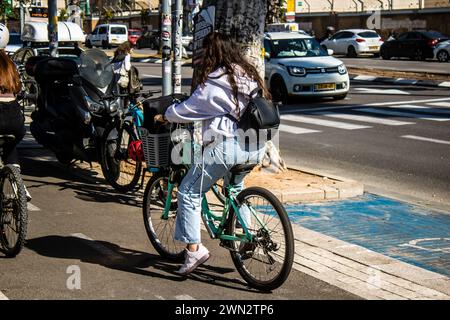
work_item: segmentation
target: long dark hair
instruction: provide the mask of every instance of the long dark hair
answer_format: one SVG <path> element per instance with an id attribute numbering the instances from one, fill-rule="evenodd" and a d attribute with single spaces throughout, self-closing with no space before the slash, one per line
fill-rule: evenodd
<path id="1" fill-rule="evenodd" d="M 6 54 L 1 48 L 0 51 L 0 93 L 8 93 L 17 94 L 21 90 L 21 86 L 20 77 L 18 72 L 13 62 Z"/>
<path id="2" fill-rule="evenodd" d="M 224 72 L 227 76 L 232 89 L 233 97 L 237 107 L 238 107 L 238 94 L 239 92 L 235 77 L 236 71 L 236 65 L 242 68 L 246 76 L 257 82 L 260 89 L 262 89 L 264 97 L 271 100 L 271 96 L 263 80 L 260 76 L 255 66 L 249 63 L 242 54 L 239 45 L 228 35 L 217 32 L 212 32 L 205 37 L 203 41 L 203 49 L 204 53 L 203 62 L 199 75 L 199 83 L 204 84 L 208 79 L 208 75 L 219 68 L 223 68 Z M 237 108 L 238 114 L 239 116 L 239 108 Z"/>
<path id="3" fill-rule="evenodd" d="M 115 58 L 121 55 L 126 55 L 130 53 L 131 52 L 132 46 L 130 42 L 128 41 L 126 41 L 124 42 L 118 46 L 114 53 L 114 58 Z"/>

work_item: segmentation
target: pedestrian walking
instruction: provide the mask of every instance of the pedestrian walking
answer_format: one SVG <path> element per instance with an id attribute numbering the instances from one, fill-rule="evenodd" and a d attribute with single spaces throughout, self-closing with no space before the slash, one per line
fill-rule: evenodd
<path id="1" fill-rule="evenodd" d="M 202 121 L 203 135 L 203 163 L 192 165 L 179 187 L 177 197 L 178 207 L 174 239 L 186 243 L 185 261 L 177 273 L 186 275 L 190 273 L 209 258 L 209 251 L 201 242 L 200 224 L 202 199 L 206 192 L 220 179 L 225 177 L 225 184 L 229 180 L 230 170 L 235 164 L 257 163 L 261 160 L 264 153 L 264 145 L 253 148 L 247 144 L 238 142 L 238 120 L 245 110 L 250 99 L 257 88 L 262 89 L 264 96 L 270 99 L 270 95 L 256 68 L 252 65 L 242 56 L 240 48 L 229 36 L 218 32 L 212 32 L 203 41 L 204 56 L 199 75 L 199 84 L 191 96 L 183 102 L 170 106 L 164 115 L 157 115 L 154 120 L 178 123 L 187 123 L 195 121 Z M 244 175 L 240 175 L 235 181 L 238 191 L 242 190 Z"/>

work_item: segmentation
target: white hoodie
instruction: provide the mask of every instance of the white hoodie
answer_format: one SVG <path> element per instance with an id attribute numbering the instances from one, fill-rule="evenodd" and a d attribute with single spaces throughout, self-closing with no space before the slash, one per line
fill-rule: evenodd
<path id="1" fill-rule="evenodd" d="M 203 136 L 205 140 L 205 131 L 210 129 L 219 134 L 229 137 L 234 137 L 237 129 L 237 123 L 228 117 L 227 114 L 237 119 L 237 109 L 234 100 L 231 86 L 225 73 L 223 68 L 220 68 L 210 74 L 205 84 L 199 85 L 190 97 L 182 103 L 171 105 L 166 111 L 165 116 L 168 121 L 178 123 L 187 123 L 195 121 L 202 121 Z M 249 101 L 249 96 L 258 86 L 257 82 L 248 77 L 241 68 L 237 67 L 235 76 L 239 91 L 238 98 L 240 113 L 242 115 Z M 204 141 L 205 144 L 210 141 Z"/>

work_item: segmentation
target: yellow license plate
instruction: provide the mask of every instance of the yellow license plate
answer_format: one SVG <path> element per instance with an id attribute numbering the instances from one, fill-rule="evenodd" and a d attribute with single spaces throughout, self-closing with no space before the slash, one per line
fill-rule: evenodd
<path id="1" fill-rule="evenodd" d="M 316 84 L 315 86 L 315 90 L 317 91 L 334 90 L 335 90 L 335 84 L 333 83 L 328 83 L 326 84 Z"/>
<path id="2" fill-rule="evenodd" d="M 379 48 L 379 46 L 369 46 L 369 49 L 374 50 L 378 50 Z"/>

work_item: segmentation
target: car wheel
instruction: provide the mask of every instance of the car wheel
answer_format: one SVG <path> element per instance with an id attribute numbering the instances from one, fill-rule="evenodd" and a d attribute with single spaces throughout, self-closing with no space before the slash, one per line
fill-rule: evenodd
<path id="1" fill-rule="evenodd" d="M 382 50 L 381 52 L 381 56 L 383 60 L 390 60 L 391 58 L 391 56 L 385 51 L 387 50 Z"/>
<path id="2" fill-rule="evenodd" d="M 443 50 L 442 50 L 437 53 L 437 58 L 439 62 L 448 62 L 449 60 L 449 53 L 447 51 Z"/>
<path id="3" fill-rule="evenodd" d="M 412 58 L 413 60 L 417 61 L 421 61 L 425 60 L 425 58 L 421 49 L 416 49 L 414 52 L 414 54 Z"/>
<path id="4" fill-rule="evenodd" d="M 104 49 L 108 49 L 108 45 L 107 41 L 103 40 L 102 43 L 102 48 Z"/>
<path id="5" fill-rule="evenodd" d="M 380 53 L 374 53 L 373 57 L 375 58 L 379 58 L 380 57 Z"/>
<path id="6" fill-rule="evenodd" d="M 274 76 L 276 77 L 273 77 L 270 83 L 270 89 L 272 96 L 272 100 L 275 102 L 282 102 L 282 104 L 288 104 L 289 100 L 288 92 L 285 84 L 283 79 L 279 76 Z"/>
<path id="7" fill-rule="evenodd" d="M 92 45 L 89 39 L 88 41 L 87 39 L 86 44 L 87 49 L 88 48 L 92 48 Z"/>
<path id="8" fill-rule="evenodd" d="M 357 53 L 355 48 L 352 46 L 350 46 L 347 51 L 347 57 L 351 58 L 355 58 L 357 57 Z"/>
<path id="9" fill-rule="evenodd" d="M 187 49 L 189 51 L 193 51 L 193 42 L 189 42 Z"/>

